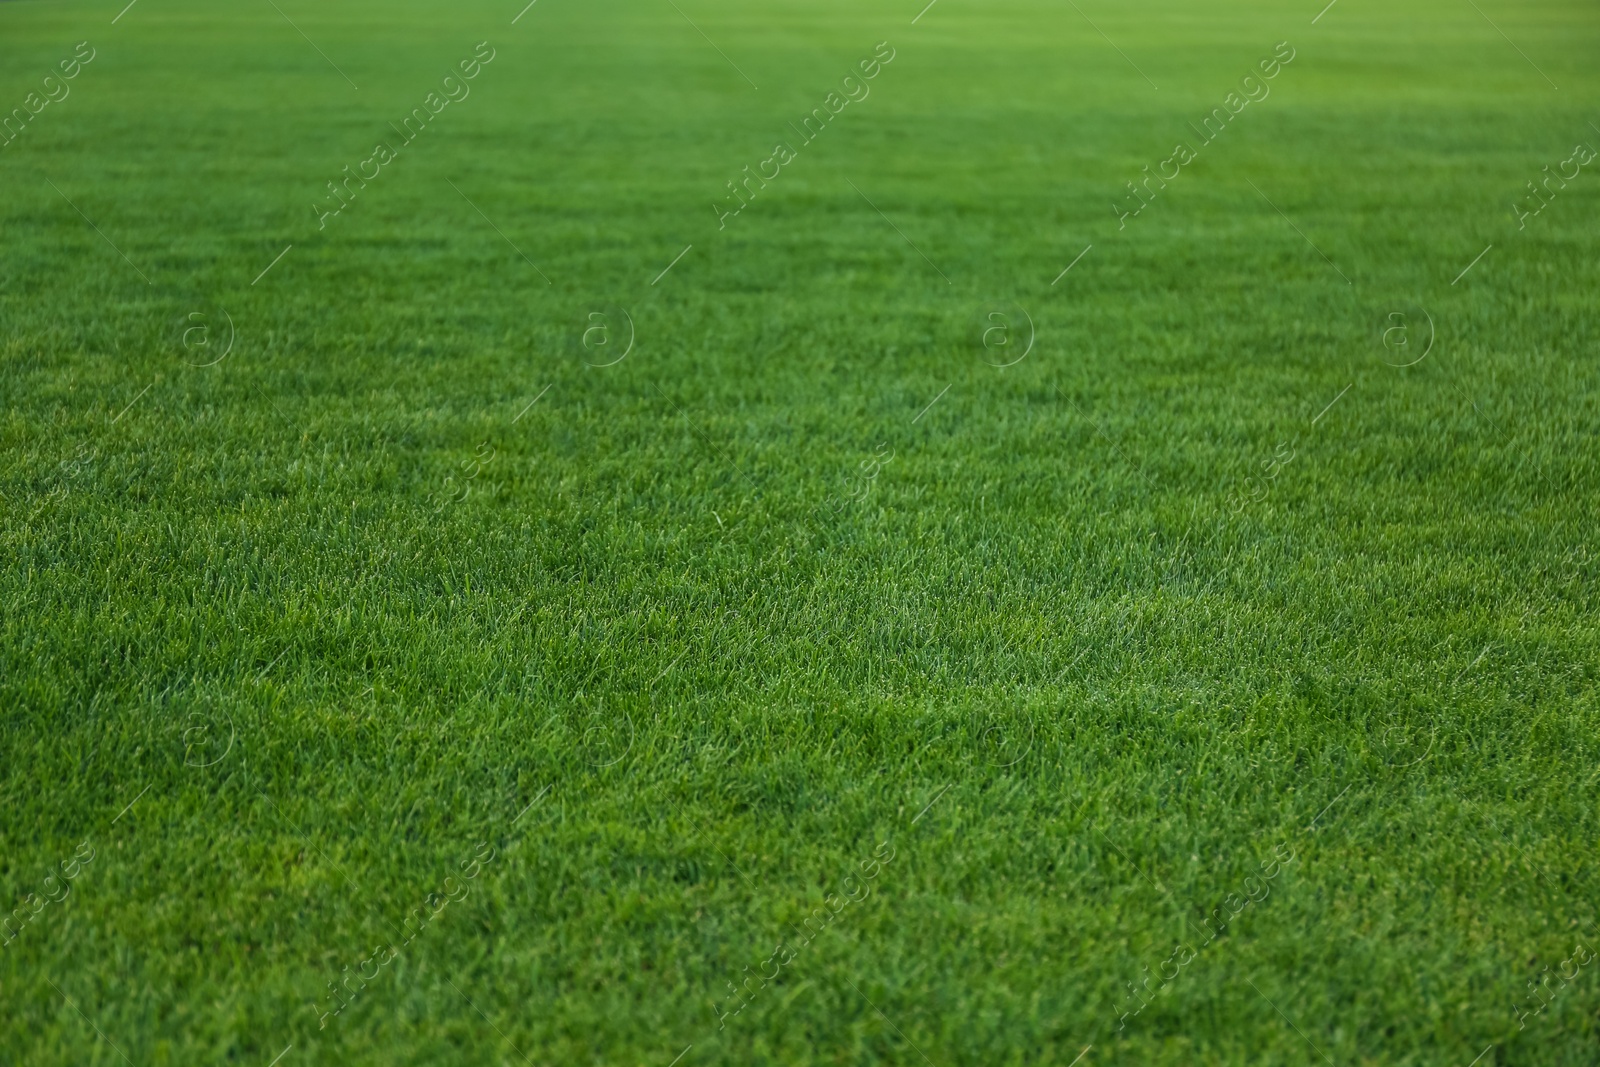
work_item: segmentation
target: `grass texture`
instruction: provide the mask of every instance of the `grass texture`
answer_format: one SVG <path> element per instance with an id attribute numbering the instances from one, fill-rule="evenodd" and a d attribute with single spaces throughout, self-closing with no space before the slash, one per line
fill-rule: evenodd
<path id="1" fill-rule="evenodd" d="M 0 1060 L 21 1065 L 1195 1065 L 1587 1065 L 1600 1061 L 1596 472 L 1600 182 L 1600 12 L 1585 0 L 1197 0 L 768 0 L 86 2 L 0 3 L 0 375 Z"/>

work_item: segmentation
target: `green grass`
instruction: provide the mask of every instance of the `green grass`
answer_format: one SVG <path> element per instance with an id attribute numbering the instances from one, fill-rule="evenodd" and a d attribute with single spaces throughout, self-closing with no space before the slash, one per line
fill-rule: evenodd
<path id="1" fill-rule="evenodd" d="M 1510 204 L 1579 142 L 1600 147 L 1599 10 L 1579 0 L 1341 0 L 1312 24 L 1321 2 L 940 0 L 911 25 L 921 2 L 546 1 L 466 4 L 140 1 L 0 4 L 0 106 L 9 114 L 85 38 L 96 56 L 0 155 L 0 891 L 0 909 L 39 910 L 0 951 L 0 1061 L 21 1064 L 673 1064 L 1058 1064 L 1247 1064 L 1581 1065 L 1600 1061 L 1600 965 L 1546 985 L 1547 1009 L 1517 1022 L 1529 985 L 1600 942 L 1597 920 L 1597 334 L 1599 164 L 1518 229 Z M 496 58 L 325 230 L 310 207 L 485 39 Z M 895 59 L 725 230 L 711 206 L 884 40 Z M 1123 230 L 1111 207 L 1284 39 L 1296 58 Z M 765 971 L 781 942 L 792 957 L 734 1018 L 729 985 Z M 377 969 L 364 993 L 324 1021 L 329 982 Z M 1178 969 L 1143 1012 L 1122 1020 L 1131 984 Z M 401 923 L 434 893 L 456 895 L 410 943 Z M 1212 931 L 1277 849 L 1264 897 Z M 812 940 L 796 930 L 831 894 L 837 918 Z M 983 346 L 992 311 L 1010 316 L 1011 346 Z"/>

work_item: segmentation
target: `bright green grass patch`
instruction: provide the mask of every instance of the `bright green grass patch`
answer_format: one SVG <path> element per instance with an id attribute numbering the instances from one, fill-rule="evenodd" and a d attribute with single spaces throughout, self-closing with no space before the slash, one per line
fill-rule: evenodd
<path id="1" fill-rule="evenodd" d="M 1600 1055 L 1596 911 L 1596 306 L 1600 167 L 1584 166 L 1519 227 L 1512 205 L 1599 135 L 1594 6 L 1576 2 L 1140 3 L 731 4 L 721 0 L 427 4 L 16 3 L 0 5 L 0 105 L 25 109 L 25 130 L 0 151 L 0 515 L 0 909 L 0 1049 L 22 1064 L 647 1064 L 1283 1064 L 1592 1064 Z M 1284 41 L 1294 56 L 1209 144 L 1194 128 Z M 809 144 L 796 127 L 884 42 L 893 55 Z M 484 41 L 494 55 L 407 145 L 401 123 Z M 400 150 L 322 227 L 330 190 L 383 142 Z M 795 155 L 735 218 L 729 189 L 783 142 Z M 1130 190 L 1184 142 L 1196 155 L 1133 216 Z M 95 54 L 36 115 L 26 101 L 84 40 Z"/>

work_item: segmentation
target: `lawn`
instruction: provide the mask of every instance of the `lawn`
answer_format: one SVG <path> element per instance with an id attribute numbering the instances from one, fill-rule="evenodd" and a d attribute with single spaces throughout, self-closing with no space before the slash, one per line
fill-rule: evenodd
<path id="1" fill-rule="evenodd" d="M 1600 653 L 1597 432 L 1600 427 L 1600 8 L 1582 0 L 1138 0 L 595 0 L 339 0 L 9 0 L 0 13 L 0 665 L 0 1061 L 22 1065 L 1162 1065 L 1591 1065 L 1600 1061 Z"/>

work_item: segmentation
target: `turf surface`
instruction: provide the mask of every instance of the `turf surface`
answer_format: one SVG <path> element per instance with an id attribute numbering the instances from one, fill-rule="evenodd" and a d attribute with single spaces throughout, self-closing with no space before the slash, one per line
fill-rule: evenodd
<path id="1" fill-rule="evenodd" d="M 1600 175 L 1573 146 L 1600 146 L 1600 12 L 1580 0 L 989 2 L 639 0 L 454 3 L 16 2 L 0 5 L 0 112 L 20 115 L 0 152 L 0 515 L 0 908 L 0 1060 L 21 1064 L 1074 1064 L 1592 1064 L 1600 1060 L 1597 885 L 1596 364 Z"/>

